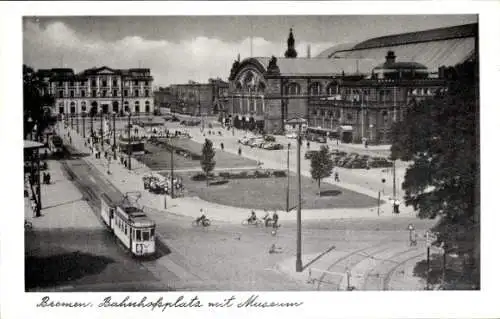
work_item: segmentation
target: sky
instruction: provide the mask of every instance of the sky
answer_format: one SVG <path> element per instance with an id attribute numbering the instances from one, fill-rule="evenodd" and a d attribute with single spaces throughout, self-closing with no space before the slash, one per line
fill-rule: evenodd
<path id="1" fill-rule="evenodd" d="M 23 17 L 23 62 L 37 69 L 60 67 L 72 68 L 77 72 L 93 67 L 107 66 L 113 68 L 151 68 L 155 87 L 179 83 L 185 83 L 190 80 L 206 83 L 210 77 L 227 79 L 232 64 L 239 54 L 242 59 L 250 56 L 252 50 L 254 56 L 284 56 L 289 29 L 293 28 L 298 56 L 305 57 L 310 44 L 312 57 L 334 45 L 342 43 L 359 42 L 373 37 L 478 22 L 477 15 L 382 15 L 360 16 L 352 15 L 336 16 L 319 16 L 139 16 L 131 17 L 119 16 Z"/>

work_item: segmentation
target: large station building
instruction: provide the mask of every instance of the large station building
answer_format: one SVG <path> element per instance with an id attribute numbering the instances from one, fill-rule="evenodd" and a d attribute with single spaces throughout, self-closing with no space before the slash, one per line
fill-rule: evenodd
<path id="1" fill-rule="evenodd" d="M 55 100 L 53 112 L 63 114 L 80 114 L 84 112 L 88 114 L 97 114 L 101 112 L 105 114 L 129 112 L 136 114 L 152 113 L 154 109 L 154 102 L 152 88 L 153 77 L 151 76 L 150 69 L 141 68 L 135 69 L 114 69 L 104 66 L 104 67 L 88 69 L 76 74 L 71 68 L 38 69 L 38 76 L 47 84 L 48 94 L 53 95 Z"/>
<path id="2" fill-rule="evenodd" d="M 229 78 L 229 102 L 225 114 L 225 120 L 238 128 L 256 129 L 269 133 L 281 133 L 290 128 L 286 124 L 288 119 L 299 117 L 307 120 L 309 130 L 321 134 L 339 138 L 346 142 L 359 142 L 366 140 L 372 143 L 388 143 L 391 124 L 403 118 L 407 107 L 416 101 L 432 97 L 436 91 L 444 87 L 443 69 L 476 58 L 478 24 L 465 25 L 373 38 L 360 43 L 335 46 L 324 51 L 315 57 L 297 57 L 292 29 L 287 40 L 288 47 L 283 57 L 253 57 L 234 61 Z"/>

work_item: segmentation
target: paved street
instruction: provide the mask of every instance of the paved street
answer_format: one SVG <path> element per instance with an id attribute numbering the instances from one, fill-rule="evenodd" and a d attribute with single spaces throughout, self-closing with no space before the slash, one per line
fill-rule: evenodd
<path id="1" fill-rule="evenodd" d="M 419 220 L 406 214 L 399 216 L 385 214 L 381 217 L 343 218 L 337 215 L 334 219 L 327 218 L 319 212 L 305 216 L 303 224 L 303 263 L 309 267 L 301 274 L 295 273 L 296 230 L 293 212 L 282 216 L 282 225 L 277 236 L 272 236 L 270 229 L 240 225 L 242 216 L 247 216 L 249 212 L 227 207 L 208 208 L 210 217 L 215 219 L 213 226 L 206 228 L 193 228 L 190 223 L 197 215 L 202 203 L 194 198 L 167 198 L 168 212 L 163 209 L 165 196 L 154 195 L 143 191 L 141 201 L 151 219 L 155 220 L 163 242 L 172 253 L 151 263 L 150 269 L 154 268 L 175 273 L 183 283 L 182 287 L 202 287 L 206 290 L 228 289 L 233 290 L 334 290 L 346 288 L 345 272 L 349 269 L 358 276 L 351 278 L 356 289 L 422 289 L 423 283 L 412 276 L 410 269 L 422 256 L 425 251 L 422 238 L 425 231 L 431 226 L 432 222 Z M 116 194 L 134 190 L 142 190 L 141 175 L 147 168 L 142 167 L 130 173 L 118 163 L 110 163 L 111 175 L 106 174 L 107 163 L 89 156 L 83 158 L 85 165 L 78 164 L 74 169 L 78 176 L 92 189 Z M 419 239 L 419 247 L 409 247 L 407 226 L 410 222 L 415 225 Z M 83 148 L 83 142 L 72 132 L 73 145 Z M 269 255 L 269 248 L 273 244 L 282 249 L 280 253 Z M 371 274 L 384 278 L 373 282 Z M 308 269 L 312 270 L 312 282 L 309 276 Z"/>

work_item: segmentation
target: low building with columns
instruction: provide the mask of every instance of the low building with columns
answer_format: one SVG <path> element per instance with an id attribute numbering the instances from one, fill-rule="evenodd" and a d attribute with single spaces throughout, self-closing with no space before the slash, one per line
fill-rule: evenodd
<path id="1" fill-rule="evenodd" d="M 104 67 L 88 69 L 76 74 L 72 69 L 61 69 L 39 70 L 40 74 L 44 74 L 45 81 L 49 81 L 49 93 L 53 95 L 55 100 L 52 112 L 62 114 L 78 114 L 84 112 L 91 115 L 102 112 L 105 114 L 130 112 L 134 114 L 148 114 L 154 112 L 154 95 L 152 89 L 153 78 L 149 69 L 142 68 L 138 69 L 114 69 L 104 66 Z"/>

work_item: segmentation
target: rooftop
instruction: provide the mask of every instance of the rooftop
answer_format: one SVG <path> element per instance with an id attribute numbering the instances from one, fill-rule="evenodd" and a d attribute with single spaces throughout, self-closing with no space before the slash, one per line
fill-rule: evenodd
<path id="1" fill-rule="evenodd" d="M 375 66 L 379 64 L 381 60 L 361 59 L 340 59 L 318 58 L 296 58 L 292 59 L 284 58 L 277 58 L 277 65 L 280 71 L 280 75 L 307 75 L 330 76 L 339 76 L 343 74 L 347 75 L 360 74 L 369 74 Z M 266 70 L 271 59 L 268 57 L 257 57 L 244 60 L 243 62 L 252 60 L 257 61 Z"/>

